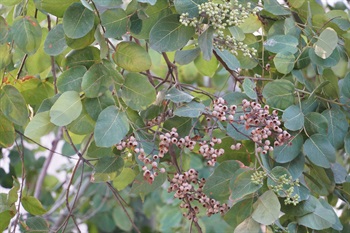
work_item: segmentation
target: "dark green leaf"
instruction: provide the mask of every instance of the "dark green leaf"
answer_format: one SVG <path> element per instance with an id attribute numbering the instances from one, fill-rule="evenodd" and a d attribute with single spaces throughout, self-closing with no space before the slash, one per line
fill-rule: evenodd
<path id="1" fill-rule="evenodd" d="M 233 177 L 236 171 L 239 170 L 242 164 L 240 162 L 233 160 L 225 161 L 221 163 L 218 167 L 216 167 L 212 175 L 209 176 L 203 189 L 203 192 L 215 199 L 221 201 L 227 200 L 230 195 L 230 191 L 229 187 L 230 181 Z"/>
<path id="2" fill-rule="evenodd" d="M 233 54 L 226 50 L 222 51 L 215 49 L 215 53 L 223 60 L 228 67 L 228 68 L 232 70 L 236 70 L 236 69 L 240 68 L 240 63 L 237 58 Z"/>
<path id="3" fill-rule="evenodd" d="M 106 31 L 104 35 L 105 37 L 110 38 L 114 38 L 119 37 L 125 34 L 126 33 L 129 19 L 126 13 L 123 9 L 119 8 L 115 8 L 113 9 L 109 9 L 102 13 L 101 16 L 102 26 L 105 27 Z"/>
<path id="4" fill-rule="evenodd" d="M 300 177 L 304 169 L 305 161 L 305 157 L 303 153 L 299 153 L 299 155 L 291 161 L 286 163 L 280 164 L 277 163 L 276 165 L 281 166 L 287 169 L 291 175 L 293 179 L 294 180 Z"/>
<path id="5" fill-rule="evenodd" d="M 175 0 L 174 3 L 176 11 L 180 14 L 184 13 L 188 13 L 188 16 L 191 18 L 196 17 L 199 15 L 198 6 L 199 5 L 205 2 L 207 2 L 207 0 Z"/>
<path id="6" fill-rule="evenodd" d="M 185 46 L 194 33 L 194 27 L 187 27 L 183 25 L 179 22 L 179 15 L 173 14 L 160 19 L 153 27 L 150 32 L 150 44 L 153 49 L 159 52 L 163 52 L 172 51 L 179 49 Z"/>
<path id="7" fill-rule="evenodd" d="M 253 206 L 254 198 L 249 198 L 244 200 L 243 200 L 236 203 L 232 206 L 228 212 L 224 215 L 224 219 L 231 227 L 235 228 L 252 214 L 253 210 Z"/>
<path id="8" fill-rule="evenodd" d="M 340 86 L 341 94 L 346 97 L 349 98 L 350 98 L 350 71 L 344 78 L 341 82 Z"/>
<path id="9" fill-rule="evenodd" d="M 253 170 L 247 170 L 245 171 L 244 171 L 238 175 L 233 179 L 231 179 L 230 184 L 231 194 L 230 198 L 234 200 L 240 199 L 244 197 L 249 194 L 251 194 L 255 192 L 260 189 L 262 185 L 255 184 L 251 182 L 251 177 L 255 171 Z"/>
<path id="10" fill-rule="evenodd" d="M 0 128 L 0 147 L 4 147 L 5 148 L 9 147 L 14 143 L 15 139 L 15 129 L 13 123 L 6 118 L 2 113 L 0 110 L 0 123 L 1 121 Z"/>
<path id="11" fill-rule="evenodd" d="M 103 110 L 107 107 L 113 105 L 115 105 L 115 102 L 111 93 L 112 92 L 107 91 L 102 95 L 96 98 L 87 98 L 83 100 L 83 103 L 86 110 L 92 119 L 96 121 L 100 113 Z"/>
<path id="12" fill-rule="evenodd" d="M 156 176 L 152 184 L 149 184 L 144 178 L 142 173 L 140 173 L 136 178 L 134 181 L 130 192 L 141 196 L 141 199 L 144 199 L 144 196 L 149 193 L 154 191 L 157 189 L 166 181 L 167 175 L 166 173 L 159 173 L 158 176 Z"/>
<path id="13" fill-rule="evenodd" d="M 95 122 L 87 113 L 85 109 L 83 109 L 83 110 L 80 115 L 80 116 L 67 126 L 68 130 L 73 133 L 79 135 L 86 135 L 94 131 Z"/>
<path id="14" fill-rule="evenodd" d="M 206 60 L 210 60 L 212 56 L 213 52 L 213 36 L 215 31 L 216 30 L 211 27 L 210 27 L 202 33 L 198 38 L 198 44 L 203 54 L 203 58 Z"/>
<path id="15" fill-rule="evenodd" d="M 64 69 L 68 69 L 72 67 L 82 65 L 86 67 L 88 69 L 94 64 L 100 62 L 100 51 L 95 47 L 90 46 L 80 50 L 74 50 L 67 54 L 66 59 L 64 63 Z"/>
<path id="16" fill-rule="evenodd" d="M 294 135 L 290 142 L 291 144 L 292 145 L 288 145 L 288 143 L 283 144 L 282 146 L 278 146 L 274 148 L 273 157 L 276 162 L 280 163 L 284 163 L 292 161 L 292 160 L 298 156 L 302 148 L 303 144 L 303 138 L 301 134 L 296 134 L 298 135 Z"/>
<path id="17" fill-rule="evenodd" d="M 327 118 L 320 114 L 320 113 L 315 112 L 311 112 L 305 115 L 305 129 L 308 135 L 310 135 L 318 133 L 325 135 L 327 135 L 328 129 L 328 123 Z"/>
<path id="18" fill-rule="evenodd" d="M 126 135 L 129 130 L 129 125 L 128 120 L 125 113 L 120 111 L 117 107 L 113 106 L 109 106 L 102 111 L 99 116 L 97 120 L 95 128 L 94 135 L 96 146 L 103 147 L 110 147 L 120 142 Z"/>
<path id="19" fill-rule="evenodd" d="M 81 3 L 75 3 L 71 5 L 70 5 L 63 15 L 63 28 L 66 35 L 70 38 L 75 39 L 80 38 L 84 36 L 90 32 L 94 25 L 94 13 L 88 9 L 84 7 Z"/>
<path id="20" fill-rule="evenodd" d="M 281 5 L 280 4 L 277 0 L 264 0 L 264 9 L 269 12 L 275 15 L 289 15 L 290 13 L 290 11 L 285 8 Z"/>
<path id="21" fill-rule="evenodd" d="M 175 61 L 180 65 L 184 65 L 188 64 L 194 60 L 200 53 L 200 49 L 198 48 L 194 48 L 196 49 L 186 50 L 180 50 L 176 51 L 175 56 Z"/>

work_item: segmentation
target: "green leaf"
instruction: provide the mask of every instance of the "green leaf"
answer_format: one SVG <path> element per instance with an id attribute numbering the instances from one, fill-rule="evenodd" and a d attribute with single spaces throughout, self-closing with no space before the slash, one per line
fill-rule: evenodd
<path id="1" fill-rule="evenodd" d="M 47 212 L 43 207 L 40 201 L 34 197 L 32 196 L 25 196 L 21 198 L 21 203 L 24 209 L 30 213 L 30 214 L 35 215 L 42 215 L 46 213 Z"/>
<path id="2" fill-rule="evenodd" d="M 233 178 L 236 171 L 239 170 L 242 164 L 240 162 L 233 160 L 229 160 L 221 163 L 207 179 L 206 183 L 203 189 L 203 192 L 209 196 L 217 200 L 222 201 L 227 200 L 230 195 L 230 191 L 229 187 L 230 181 Z"/>
<path id="3" fill-rule="evenodd" d="M 302 148 L 304 140 L 301 134 L 296 134 L 298 135 L 293 136 L 291 140 L 290 141 L 291 145 L 288 145 L 288 143 L 283 144 L 282 146 L 278 146 L 274 148 L 273 154 L 273 158 L 276 162 L 280 163 L 284 163 L 289 162 L 296 158 L 299 154 Z"/>
<path id="4" fill-rule="evenodd" d="M 65 92 L 59 97 L 50 110 L 50 121 L 54 124 L 58 126 L 64 126 L 69 124 L 74 120 L 79 117 L 80 114 L 82 110 L 82 105 L 80 97 L 78 92 L 72 91 L 68 91 L 66 92 Z"/>
<path id="5" fill-rule="evenodd" d="M 129 232 L 131 231 L 133 226 L 132 223 L 126 214 L 125 211 L 128 213 L 132 221 L 134 221 L 134 213 L 132 208 L 128 207 L 124 208 L 120 206 L 115 207 L 117 208 L 113 208 L 113 212 L 112 215 L 114 222 L 118 228 L 124 231 Z"/>
<path id="6" fill-rule="evenodd" d="M 94 169 L 91 176 L 91 182 L 97 183 L 111 181 L 120 174 L 122 170 L 124 165 L 124 161 L 122 157 L 118 156 L 118 157 L 113 156 L 115 157 L 106 157 L 100 158 L 96 164 L 95 163 Z"/>
<path id="7" fill-rule="evenodd" d="M 268 83 L 264 88 L 262 93 L 267 102 L 268 105 L 273 108 L 281 109 L 285 109 L 291 105 L 294 104 L 294 83 L 293 85 L 290 81 L 284 80 L 275 80 L 273 81 Z"/>
<path id="8" fill-rule="evenodd" d="M 297 46 L 298 44 L 298 39 L 293 36 L 289 35 L 276 35 L 269 38 L 269 39 L 264 42 L 265 49 L 269 51 L 274 53 L 289 52 L 293 54 L 297 52 L 298 50 Z"/>
<path id="9" fill-rule="evenodd" d="M 348 133 L 347 133 L 346 137 L 344 139 L 344 148 L 346 152 L 346 153 L 350 154 L 350 132 Z"/>
<path id="10" fill-rule="evenodd" d="M 287 169 L 291 175 L 293 179 L 294 180 L 300 177 L 301 176 L 304 169 L 305 161 L 305 157 L 303 153 L 299 153 L 299 155 L 291 161 L 286 163 L 281 164 L 277 163 L 274 165 L 283 167 Z"/>
<path id="11" fill-rule="evenodd" d="M 173 87 L 167 91 L 165 95 L 164 99 L 170 100 L 175 103 L 187 103 L 191 102 L 194 98 L 194 97 L 187 93 L 183 91 L 181 91 L 174 87 Z"/>
<path id="12" fill-rule="evenodd" d="M 274 58 L 273 60 L 276 68 L 278 72 L 283 73 L 281 74 L 286 74 L 290 73 L 293 69 L 294 68 L 295 58 L 293 54 L 287 51 L 282 51 L 284 52 L 278 52 Z"/>
<path id="13" fill-rule="evenodd" d="M 289 0 L 288 3 L 289 3 L 291 7 L 298 8 L 299 8 L 304 4 L 305 0 Z"/>
<path id="14" fill-rule="evenodd" d="M 15 129 L 13 123 L 6 118 L 2 113 L 0 110 L 0 123 L 1 121 L 0 128 L 0 147 L 4 147 L 5 148 L 9 147 L 14 144 L 15 138 Z"/>
<path id="15" fill-rule="evenodd" d="M 187 27 L 183 25 L 179 22 L 179 15 L 173 14 L 160 19 L 152 28 L 150 32 L 150 47 L 157 51 L 162 52 L 173 51 L 184 47 L 193 35 L 194 33 L 194 27 Z"/>
<path id="16" fill-rule="evenodd" d="M 73 133 L 79 135 L 86 135 L 94 131 L 95 122 L 87 113 L 85 109 L 83 109 L 83 110 L 80 115 L 80 116 L 67 126 L 68 130 Z"/>
<path id="17" fill-rule="evenodd" d="M 94 25 L 94 13 L 88 9 L 84 7 L 81 3 L 74 3 L 68 7 L 63 16 L 63 27 L 65 34 L 66 35 L 70 38 L 75 39 L 80 38 L 84 36 L 90 32 Z"/>
<path id="18" fill-rule="evenodd" d="M 255 184 L 251 182 L 251 177 L 255 171 L 253 170 L 248 170 L 244 171 L 238 175 L 233 179 L 231 179 L 230 184 L 231 194 L 230 198 L 234 200 L 240 199 L 246 196 L 246 195 L 254 193 L 262 187 L 262 185 Z"/>
<path id="19" fill-rule="evenodd" d="M 203 3 L 208 1 L 206 0 L 175 0 L 174 3 L 175 8 L 177 12 L 177 13 L 181 14 L 184 13 L 188 13 L 188 15 L 190 18 L 197 17 L 199 14 L 198 5 L 202 4 Z"/>
<path id="20" fill-rule="evenodd" d="M 100 62 L 100 51 L 95 47 L 89 46 L 85 48 L 80 50 L 74 50 L 67 54 L 66 59 L 63 64 L 64 68 L 64 69 L 68 69 L 72 67 L 82 65 L 86 67 L 88 69 L 94 64 Z"/>
<path id="21" fill-rule="evenodd" d="M 324 168 L 311 164 L 309 165 L 310 168 L 308 172 L 304 172 L 304 177 L 305 183 L 310 191 L 315 195 L 320 196 L 327 196 L 334 191 L 335 185 L 333 174 L 331 178 L 328 172 Z M 330 172 L 331 170 L 326 169 Z"/>
<path id="22" fill-rule="evenodd" d="M 279 218 L 280 210 L 281 206 L 277 197 L 275 193 L 271 190 L 265 192 L 265 193 L 261 195 L 254 205 L 254 211 L 252 214 L 252 218 L 256 221 L 260 223 L 265 225 L 269 225 L 273 223 Z"/>
<path id="23" fill-rule="evenodd" d="M 304 125 L 304 115 L 301 110 L 299 105 L 292 105 L 285 109 L 282 116 L 282 120 L 284 121 L 284 126 L 288 129 L 294 131 L 302 129 Z"/>
<path id="24" fill-rule="evenodd" d="M 156 190 L 157 189 L 166 181 L 167 175 L 166 173 L 159 173 L 158 176 L 156 176 L 152 184 L 150 184 L 143 178 L 143 174 L 141 172 L 135 179 L 134 181 L 131 189 L 130 192 L 137 195 L 140 195 L 142 200 L 144 200 L 145 195 Z"/>
<path id="25" fill-rule="evenodd" d="M 13 186 L 10 190 L 8 194 L 8 204 L 11 205 L 15 203 L 18 199 L 18 192 L 20 188 L 20 185 L 17 179 L 15 177 L 13 180 Z"/>
<path id="26" fill-rule="evenodd" d="M 37 142 L 40 142 L 41 137 L 46 135 L 54 130 L 56 126 L 50 121 L 50 116 L 49 111 L 47 111 L 43 112 L 37 113 L 29 123 L 25 129 L 24 134 L 27 137 Z"/>
<path id="27" fill-rule="evenodd" d="M 128 73 L 125 77 L 125 82 L 122 88 L 121 94 L 122 98 L 126 105 L 135 110 L 144 110 L 153 103 L 156 99 L 156 93 L 155 88 L 151 85 L 146 76 L 136 73 Z"/>
<path id="28" fill-rule="evenodd" d="M 95 40 L 95 32 L 97 31 L 95 25 L 87 34 L 82 37 L 73 39 L 74 38 L 71 38 L 66 35 L 65 36 L 66 43 L 70 48 L 75 49 L 77 50 L 82 49 L 92 44 Z"/>
<path id="29" fill-rule="evenodd" d="M 123 9 L 119 8 L 116 8 L 112 9 L 108 9 L 101 14 L 101 16 L 102 26 L 105 27 L 106 31 L 104 35 L 105 37 L 110 38 L 114 38 L 119 37 L 125 34 L 127 30 L 129 19 L 126 13 Z"/>
<path id="30" fill-rule="evenodd" d="M 53 0 L 34 0 L 34 1 L 36 8 L 46 13 L 46 12 L 54 15 L 60 18 L 62 18 L 63 15 L 66 10 L 71 4 L 75 2 L 79 2 L 79 0 L 59 0 L 61 1 Z"/>
<path id="31" fill-rule="evenodd" d="M 347 133 L 349 126 L 346 116 L 342 111 L 335 109 L 330 109 L 322 112 L 322 115 L 327 118 L 328 124 L 328 132 L 327 137 L 328 139 L 334 147 L 335 149 L 339 149 L 343 147 L 343 143 L 344 138 Z"/>
<path id="32" fill-rule="evenodd" d="M 175 62 L 179 64 L 180 65 L 184 65 L 188 64 L 194 60 L 200 53 L 200 49 L 198 48 L 194 48 L 196 49 L 184 50 L 180 50 L 176 51 L 175 56 Z"/>
<path id="33" fill-rule="evenodd" d="M 252 214 L 253 210 L 253 206 L 254 198 L 249 198 L 238 202 L 233 205 L 230 209 L 224 216 L 224 220 L 233 228 L 235 228 Z"/>
<path id="34" fill-rule="evenodd" d="M 198 44 L 203 54 L 203 58 L 206 60 L 210 60 L 212 58 L 213 50 L 213 37 L 215 30 L 213 27 L 209 27 L 209 28 L 199 35 L 198 40 Z"/>
<path id="35" fill-rule="evenodd" d="M 233 54 L 226 50 L 222 51 L 218 50 L 219 49 L 214 49 L 215 53 L 224 61 L 228 68 L 232 70 L 236 70 L 236 69 L 240 68 L 240 63 L 237 58 Z"/>
<path id="36" fill-rule="evenodd" d="M 7 39 L 9 34 L 9 28 L 5 19 L 1 16 L 0 17 L 0 43 L 4 43 Z"/>
<path id="37" fill-rule="evenodd" d="M 38 49 L 41 43 L 42 33 L 42 31 L 39 23 L 34 17 L 30 16 L 26 15 L 28 16 L 22 16 L 16 19 L 13 24 L 11 29 L 13 37 L 13 39 L 15 43 L 24 53 L 31 54 L 35 53 Z"/>
<path id="38" fill-rule="evenodd" d="M 99 116 L 97 120 L 94 132 L 94 136 L 96 144 L 96 146 L 103 147 L 110 147 L 118 143 L 125 137 L 129 130 L 129 125 L 127 117 L 125 113 L 120 111 L 117 107 L 113 106 L 109 106 L 102 111 Z"/>
<path id="39" fill-rule="evenodd" d="M 81 87 L 82 79 L 87 70 L 85 66 L 75 66 L 65 71 L 58 77 L 57 82 L 57 87 L 60 92 L 73 91 L 79 92 L 81 91 Z"/>
<path id="40" fill-rule="evenodd" d="M 242 222 L 242 223 L 238 225 L 236 229 L 235 228 L 234 233 L 261 233 L 261 225 L 257 222 L 251 217 L 250 217 L 246 219 Z"/>
<path id="41" fill-rule="evenodd" d="M 338 42 L 338 38 L 337 34 L 335 30 L 329 27 L 326 28 L 326 29 L 322 31 L 322 32 L 318 38 L 317 42 L 314 45 L 316 55 L 317 55 L 323 59 L 325 59 L 329 57 L 332 53 L 336 47 Z"/>
<path id="42" fill-rule="evenodd" d="M 10 85 L 5 85 L 0 91 L 0 109 L 7 119 L 16 124 L 22 126 L 26 124 L 28 120 L 28 111 L 25 100 L 21 94 L 14 86 Z"/>
<path id="43" fill-rule="evenodd" d="M 176 115 L 182 117 L 189 117 L 194 118 L 199 117 L 204 110 L 205 109 L 205 105 L 202 104 L 195 101 L 191 101 L 193 102 L 190 102 L 181 106 L 174 111 L 174 115 Z"/>
<path id="44" fill-rule="evenodd" d="M 2 55 L 0 59 L 0 70 L 1 70 L 7 66 L 11 63 L 11 57 L 12 59 L 11 53 L 11 49 L 10 45 L 6 44 L 1 44 L 0 42 L 0 54 Z"/>
<path id="45" fill-rule="evenodd" d="M 214 76 L 216 71 L 217 71 L 219 63 L 217 59 L 214 57 L 213 57 L 208 61 L 204 59 L 202 55 L 199 55 L 194 61 L 194 63 L 199 73 L 204 76 L 208 76 L 210 77 Z"/>
<path id="46" fill-rule="evenodd" d="M 81 86 L 82 90 L 85 92 L 85 96 L 89 98 L 94 98 L 99 96 L 103 93 L 108 90 L 108 88 L 112 85 L 113 81 L 113 73 L 111 73 L 110 69 L 103 64 L 102 63 L 98 63 L 91 66 L 89 70 L 85 73 L 82 79 Z"/>
<path id="47" fill-rule="evenodd" d="M 245 20 L 244 18 L 244 22 L 240 24 L 239 25 L 238 27 L 245 33 L 253 33 L 259 30 L 263 25 L 258 16 L 256 15 L 258 14 L 250 14 Z"/>
<path id="48" fill-rule="evenodd" d="M 85 108 L 87 112 L 94 121 L 97 121 L 97 119 L 100 113 L 107 107 L 113 105 L 115 105 L 115 102 L 111 93 L 112 92 L 107 91 L 102 95 L 96 98 L 88 98 L 83 100 L 83 103 Z"/>
<path id="49" fill-rule="evenodd" d="M 310 160 L 312 162 L 316 165 L 326 168 L 330 168 L 330 163 L 334 163 L 335 161 L 335 156 L 336 152 L 334 148 L 330 142 L 328 140 L 326 136 L 319 134 L 314 134 L 304 142 L 304 151 Z"/>
<path id="50" fill-rule="evenodd" d="M 313 197 L 309 197 L 315 200 L 316 207 L 314 211 L 313 212 L 300 217 L 297 220 L 298 224 L 317 230 L 320 230 L 328 228 L 332 226 L 336 221 L 332 211 L 328 209 L 324 208 L 320 201 Z"/>
<path id="51" fill-rule="evenodd" d="M 277 0 L 264 0 L 264 9 L 269 12 L 273 14 L 274 15 L 289 15 L 290 13 L 290 11 L 285 8 L 281 5 L 280 4 Z"/>
<path id="52" fill-rule="evenodd" d="M 104 148 L 106 147 L 97 147 L 95 141 L 93 141 L 89 146 L 88 150 L 87 151 L 87 157 L 92 158 L 101 158 L 107 156 L 109 156 L 113 154 L 112 152 L 112 148 L 110 147 Z"/>
<path id="53" fill-rule="evenodd" d="M 64 33 L 63 26 L 62 24 L 58 24 L 53 28 L 49 32 L 45 40 L 44 45 L 44 50 L 47 54 L 52 56 L 56 56 L 62 53 L 67 47 L 67 46 Z"/>
<path id="54" fill-rule="evenodd" d="M 113 55 L 113 59 L 116 64 L 122 68 L 132 72 L 139 72 L 149 70 L 152 64 L 151 59 L 149 55 L 143 47 L 133 42 L 122 42 L 117 45 L 116 50 L 116 51 Z"/>
<path id="55" fill-rule="evenodd" d="M 311 112 L 305 115 L 305 129 L 308 135 L 312 135 L 318 133 L 325 135 L 327 135 L 328 129 L 328 123 L 327 118 L 320 114 L 320 113 L 315 112 Z"/>
<path id="56" fill-rule="evenodd" d="M 3 232 L 4 232 L 6 228 L 8 228 L 9 225 L 11 220 L 12 219 L 14 215 L 13 215 L 12 211 L 8 210 L 5 211 L 1 212 L 0 213 L 0 220 L 1 218 L 0 225 L 0 231 Z"/>
<path id="57" fill-rule="evenodd" d="M 123 1 L 121 0 L 94 0 L 95 4 L 96 4 L 103 7 L 109 8 L 113 8 L 122 4 L 123 4 Z"/>
<path id="58" fill-rule="evenodd" d="M 350 98 L 350 72 L 348 72 L 341 82 L 340 86 L 341 94 L 346 97 L 349 98 Z"/>
<path id="59" fill-rule="evenodd" d="M 228 28 L 232 36 L 238 41 L 243 41 L 245 39 L 245 35 L 243 31 L 240 27 L 236 26 L 233 26 Z"/>
<path id="60" fill-rule="evenodd" d="M 254 82 L 248 78 L 245 78 L 243 82 L 243 83 L 242 87 L 243 85 L 244 92 L 249 98 L 255 100 L 257 99 L 257 95 L 255 90 L 256 86 Z"/>
<path id="61" fill-rule="evenodd" d="M 337 48 L 335 49 L 334 49 L 332 53 L 328 58 L 324 59 L 323 59 L 317 55 L 316 54 L 314 49 L 309 49 L 309 57 L 313 63 L 314 63 L 319 66 L 324 67 L 332 67 L 338 64 L 338 63 L 340 59 L 340 54 Z"/>
<path id="62" fill-rule="evenodd" d="M 124 167 L 124 168 L 121 172 L 117 177 L 113 179 L 113 186 L 119 191 L 123 190 L 124 189 L 130 184 L 132 183 L 135 178 L 137 174 L 133 169 Z"/>
<path id="63" fill-rule="evenodd" d="M 29 217 L 26 221 L 26 232 L 31 232 L 48 233 L 49 231 L 49 225 L 44 218 L 40 217 Z"/>

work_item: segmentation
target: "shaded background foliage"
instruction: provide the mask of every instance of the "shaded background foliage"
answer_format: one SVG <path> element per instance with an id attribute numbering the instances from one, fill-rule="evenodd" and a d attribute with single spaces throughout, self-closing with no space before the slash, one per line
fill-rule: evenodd
<path id="1" fill-rule="evenodd" d="M 240 17 L 243 11 L 249 13 L 238 22 L 228 26 L 214 20 L 221 12 L 209 16 L 204 0 L 131 0 L 0 0 L 0 70 L 1 74 L 0 105 L 1 186 L 9 191 L 0 194 L 0 230 L 38 232 L 79 230 L 84 226 L 90 232 L 156 232 L 186 232 L 190 230 L 203 232 L 350 232 L 349 219 L 350 182 L 349 169 L 350 140 L 349 125 L 350 82 L 349 62 L 350 34 L 349 10 L 344 4 L 328 5 L 312 0 L 289 0 L 281 4 L 275 0 L 226 2 L 213 1 L 221 6 L 231 4 L 232 9 L 241 9 L 234 17 Z M 277 110 L 283 129 L 288 131 L 292 136 L 289 142 L 265 151 L 250 136 L 253 128 L 243 126 L 239 120 L 241 112 L 230 123 L 213 113 L 218 96 L 229 106 L 238 105 L 239 112 L 245 99 Z M 169 182 L 176 173 L 181 173 L 191 168 L 198 170 L 200 178 L 207 178 L 202 191 L 210 197 L 232 207 L 226 213 L 206 216 L 206 208 L 200 206 L 196 221 L 186 219 L 180 206 L 183 201 L 175 198 L 173 193 L 168 193 Z M 188 136 L 198 143 L 193 149 L 172 147 L 164 157 L 156 159 L 157 165 L 152 172 L 163 170 L 151 181 L 144 174 L 144 162 L 138 155 L 141 148 L 150 155 L 159 153 L 160 136 L 170 131 L 175 126 L 180 137 Z M 202 156 L 198 144 L 215 139 L 222 141 L 214 147 L 225 151 L 213 166 Z M 68 161 L 56 169 L 65 179 L 46 173 L 53 158 Z M 138 144 L 123 147 L 121 142 L 130 142 L 132 136 Z M 295 205 L 285 202 L 292 194 L 297 196 Z M 5 158 L 9 160 L 9 166 L 3 166 Z M 147 169 L 153 170 L 149 163 Z"/>

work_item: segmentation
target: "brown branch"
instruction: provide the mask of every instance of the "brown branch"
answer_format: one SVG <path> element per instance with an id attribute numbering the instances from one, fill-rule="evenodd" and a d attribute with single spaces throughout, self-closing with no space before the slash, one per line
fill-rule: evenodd
<path id="1" fill-rule="evenodd" d="M 220 63 L 230 74 L 235 80 L 236 81 L 240 83 L 242 83 L 242 80 L 239 79 L 237 74 L 234 70 L 230 69 L 227 65 L 222 59 L 216 52 L 217 51 L 213 50 L 213 54 L 214 54 L 216 58 Z"/>
<path id="2" fill-rule="evenodd" d="M 48 168 L 51 162 L 55 151 L 62 136 L 62 132 L 60 129 L 57 134 L 55 139 L 52 142 L 52 147 L 49 154 L 44 163 L 40 173 L 39 175 L 35 186 L 34 197 L 38 199 L 39 198 L 41 193 L 41 189 L 43 184 L 44 179 L 47 173 Z"/>
<path id="3" fill-rule="evenodd" d="M 21 64 L 18 71 L 16 75 L 16 79 L 19 79 L 21 73 L 23 69 L 27 58 L 28 58 L 28 54 L 25 54 L 23 58 L 22 59 Z"/>

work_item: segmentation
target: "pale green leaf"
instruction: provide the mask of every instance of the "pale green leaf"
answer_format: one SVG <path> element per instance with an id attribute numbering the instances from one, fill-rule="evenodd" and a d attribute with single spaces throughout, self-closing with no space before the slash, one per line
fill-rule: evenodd
<path id="1" fill-rule="evenodd" d="M 283 163 L 289 162 L 291 161 L 298 156 L 302 148 L 303 144 L 303 138 L 301 134 L 296 134 L 298 135 L 293 135 L 292 139 L 290 141 L 291 145 L 288 145 L 288 143 L 283 144 L 282 146 L 278 146 L 274 148 L 273 155 L 273 157 L 276 162 Z"/>
<path id="2" fill-rule="evenodd" d="M 126 135 L 129 130 L 129 125 L 128 120 L 125 113 L 120 111 L 117 107 L 113 106 L 109 106 L 102 111 L 99 116 L 97 120 L 94 132 L 94 136 L 95 140 L 97 146 L 102 147 L 110 147 L 120 142 Z"/>
<path id="3" fill-rule="evenodd" d="M 248 97 L 254 100 L 258 99 L 257 98 L 256 89 L 255 91 L 256 86 L 254 82 L 251 80 L 247 78 L 245 78 L 243 82 L 243 83 L 242 87 L 243 85 L 244 92 Z"/>
<path id="4" fill-rule="evenodd" d="M 264 43 L 265 49 L 269 51 L 274 53 L 289 52 L 293 54 L 297 52 L 298 50 L 297 46 L 298 44 L 298 39 L 293 36 L 289 35 L 276 35 L 269 38 Z"/>
<path id="5" fill-rule="evenodd" d="M 299 105 L 291 105 L 283 112 L 282 119 L 284 122 L 284 126 L 288 129 L 294 131 L 302 129 L 304 125 L 304 115 L 301 110 Z"/>
<path id="6" fill-rule="evenodd" d="M 47 111 L 43 112 L 37 113 L 29 123 L 25 129 L 24 134 L 24 135 L 33 140 L 37 142 L 40 142 L 41 137 L 46 135 L 55 129 L 56 126 L 50 121 L 50 116 L 49 111 Z"/>
<path id="7" fill-rule="evenodd" d="M 266 191 L 263 195 L 262 194 L 254 205 L 254 211 L 252 214 L 252 218 L 256 221 L 260 223 L 265 225 L 269 225 L 275 222 L 279 218 L 281 205 L 280 204 L 278 199 L 275 193 L 271 190 L 268 191 Z"/>
<path id="8" fill-rule="evenodd" d="M 291 72 L 293 70 L 294 66 L 295 58 L 293 54 L 287 51 L 283 51 L 285 52 L 278 52 L 274 58 L 273 60 L 277 71 L 283 74 L 287 74 Z"/>
<path id="9" fill-rule="evenodd" d="M 280 109 L 284 110 L 285 109 L 291 105 L 294 104 L 294 84 L 289 81 L 285 80 L 275 80 L 273 81 L 268 83 L 264 88 L 262 93 L 265 98 L 266 98 L 267 104 L 271 107 Z"/>
<path id="10" fill-rule="evenodd" d="M 80 97 L 78 92 L 72 91 L 68 91 L 66 92 L 65 92 L 59 97 L 50 110 L 50 121 L 54 124 L 58 126 L 64 126 L 69 124 L 74 120 L 79 117 L 80 114 L 82 110 L 82 105 Z"/>
<path id="11" fill-rule="evenodd" d="M 30 214 L 35 215 L 42 215 L 46 213 L 47 212 L 43 207 L 40 201 L 36 198 L 32 196 L 25 196 L 21 198 L 21 203 L 24 209 L 30 213 Z"/>
<path id="12" fill-rule="evenodd" d="M 164 99 L 170 100 L 175 103 L 186 103 L 191 102 L 194 98 L 194 97 L 187 93 L 183 91 L 178 90 L 178 89 L 174 87 L 170 89 L 166 92 Z"/>
<path id="13" fill-rule="evenodd" d="M 260 189 L 262 185 L 255 184 L 251 182 L 251 177 L 255 171 L 253 170 L 246 170 L 241 173 L 233 179 L 231 179 L 230 184 L 231 194 L 230 198 L 234 200 L 240 199 L 244 197 L 249 194 L 251 194 L 255 192 Z"/>
<path id="14" fill-rule="evenodd" d="M 124 160 L 119 156 L 115 157 L 117 156 L 112 157 L 106 156 L 107 157 L 100 158 L 96 164 L 95 163 L 94 169 L 91 176 L 91 182 L 97 183 L 111 181 L 120 174 L 122 170 L 124 165 Z"/>
<path id="15" fill-rule="evenodd" d="M 329 57 L 332 53 L 336 47 L 338 42 L 338 38 L 337 34 L 335 30 L 329 27 L 326 28 L 326 29 L 322 31 L 322 32 L 318 38 L 317 42 L 314 45 L 316 55 L 317 55 L 323 59 L 325 59 Z"/>

